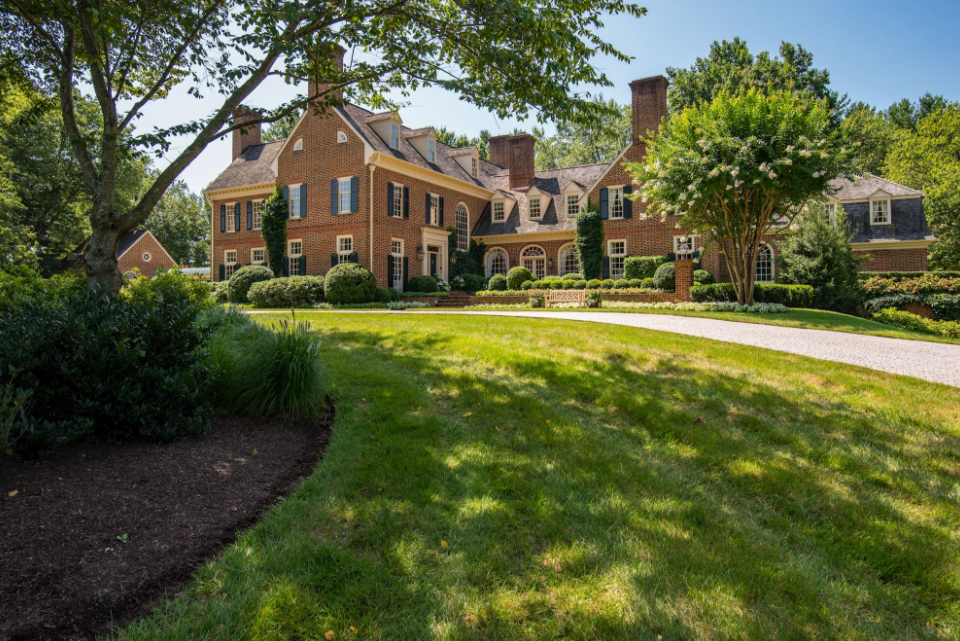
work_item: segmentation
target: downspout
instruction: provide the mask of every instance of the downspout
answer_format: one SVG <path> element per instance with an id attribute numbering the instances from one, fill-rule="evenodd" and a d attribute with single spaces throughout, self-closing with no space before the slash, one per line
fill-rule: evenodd
<path id="1" fill-rule="evenodd" d="M 210 239 L 210 252 L 209 256 L 210 272 L 209 282 L 214 283 L 214 272 L 213 268 L 214 260 L 214 208 L 213 201 L 205 194 L 207 201 L 210 206 L 210 228 L 211 232 Z"/>
<path id="2" fill-rule="evenodd" d="M 376 168 L 373 164 L 369 164 L 370 174 L 370 199 L 369 203 L 370 215 L 370 239 L 369 243 L 370 259 L 370 271 L 374 274 L 374 190 L 374 172 Z"/>

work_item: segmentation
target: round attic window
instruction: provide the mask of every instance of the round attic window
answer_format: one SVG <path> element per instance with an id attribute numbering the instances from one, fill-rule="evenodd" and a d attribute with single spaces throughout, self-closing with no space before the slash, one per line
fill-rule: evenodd
<path id="1" fill-rule="evenodd" d="M 145 252 L 142 257 L 143 258 L 143 262 L 150 262 L 152 258 L 151 254 L 149 252 Z"/>

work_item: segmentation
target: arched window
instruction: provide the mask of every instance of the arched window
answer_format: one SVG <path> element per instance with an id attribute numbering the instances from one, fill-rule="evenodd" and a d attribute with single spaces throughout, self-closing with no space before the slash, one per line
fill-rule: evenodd
<path id="1" fill-rule="evenodd" d="M 559 252 L 559 275 L 562 276 L 569 273 L 579 273 L 579 264 L 575 245 L 569 244 L 562 247 Z"/>
<path id="2" fill-rule="evenodd" d="M 521 252 L 520 262 L 522 266 L 530 270 L 533 275 L 536 279 L 541 279 L 545 277 L 546 273 L 546 252 L 540 246 L 529 246 Z"/>
<path id="3" fill-rule="evenodd" d="M 767 244 L 761 244 L 758 250 L 755 267 L 755 282 L 762 283 L 773 283 L 775 280 L 774 254 L 771 246 Z"/>
<path id="4" fill-rule="evenodd" d="M 467 251 L 469 248 L 468 213 L 467 206 L 463 203 L 459 203 L 456 208 L 455 218 L 457 241 L 457 249 L 460 251 Z"/>
<path id="5" fill-rule="evenodd" d="M 496 274 L 501 274 L 506 275 L 509 267 L 509 260 L 506 251 L 500 248 L 491 249 L 487 254 L 487 276 L 490 277 Z"/>

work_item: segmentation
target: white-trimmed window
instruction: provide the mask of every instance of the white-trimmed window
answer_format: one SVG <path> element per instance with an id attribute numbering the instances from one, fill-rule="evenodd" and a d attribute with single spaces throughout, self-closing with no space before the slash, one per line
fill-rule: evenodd
<path id="1" fill-rule="evenodd" d="M 254 200 L 251 205 L 252 209 L 252 228 L 255 230 L 260 230 L 261 228 L 263 200 Z"/>
<path id="2" fill-rule="evenodd" d="M 577 216 L 580 212 L 580 195 L 576 194 L 570 194 L 566 196 L 566 208 L 567 216 Z"/>
<path id="3" fill-rule="evenodd" d="M 237 267 L 237 250 L 226 250 L 224 254 L 225 275 L 225 279 L 229 280 L 231 278 Z"/>
<path id="4" fill-rule="evenodd" d="M 559 263 L 559 275 L 564 275 L 570 273 L 579 273 L 579 264 L 575 244 L 568 244 L 561 248 L 558 255 Z"/>
<path id="5" fill-rule="evenodd" d="M 393 278 L 390 286 L 399 291 L 403 291 L 403 267 L 404 243 L 402 239 L 391 239 L 391 252 L 390 259 L 392 267 L 392 274 Z"/>
<path id="6" fill-rule="evenodd" d="M 536 279 L 543 279 L 546 274 L 546 253 L 543 248 L 536 246 L 529 246 L 523 250 L 520 257 L 522 266 L 528 269 Z"/>
<path id="7" fill-rule="evenodd" d="M 265 263 L 265 248 L 256 248 L 251 250 L 251 264 L 260 265 Z"/>
<path id="8" fill-rule="evenodd" d="M 393 186 L 393 210 L 391 214 L 393 218 L 403 219 L 403 210 L 404 201 L 403 203 L 404 193 L 404 186 L 396 183 Z"/>
<path id="9" fill-rule="evenodd" d="M 292 240 L 288 241 L 288 256 L 291 258 L 296 258 L 302 255 L 303 245 L 302 240 Z"/>
<path id="10" fill-rule="evenodd" d="M 506 275 L 509 268 L 509 259 L 506 251 L 501 248 L 496 248 L 491 250 L 487 254 L 487 276 L 490 277 L 497 274 L 501 274 Z"/>
<path id="11" fill-rule="evenodd" d="M 774 255 L 772 247 L 768 244 L 764 243 L 759 246 L 755 266 L 755 282 L 760 283 L 773 283 L 775 280 L 775 270 Z"/>
<path id="12" fill-rule="evenodd" d="M 890 207 L 891 203 L 890 199 L 870 199 L 871 225 L 887 225 L 891 223 L 890 212 Z"/>
<path id="13" fill-rule="evenodd" d="M 685 235 L 683 236 L 674 236 L 674 252 L 678 257 L 683 256 L 688 256 L 696 251 L 696 235 Z"/>
<path id="14" fill-rule="evenodd" d="M 288 185 L 289 205 L 291 218 L 299 218 L 301 211 L 301 185 Z"/>
<path id="15" fill-rule="evenodd" d="M 435 225 L 439 225 L 439 195 L 430 193 L 429 196 L 428 224 Z"/>
<path id="16" fill-rule="evenodd" d="M 492 220 L 496 223 L 500 222 L 504 222 L 505 218 L 505 201 L 494 201 L 492 204 Z"/>
<path id="17" fill-rule="evenodd" d="M 338 144 L 341 143 L 346 143 L 348 139 L 346 133 L 342 131 L 338 131 L 337 136 L 337 140 Z"/>
<path id="18" fill-rule="evenodd" d="M 345 262 L 345 261 L 353 251 L 353 237 L 351 234 L 346 236 L 337 236 L 337 253 L 339 254 L 341 262 Z"/>
<path id="19" fill-rule="evenodd" d="M 236 203 L 231 203 L 226 205 L 226 233 L 232 233 L 237 231 L 236 226 Z"/>
<path id="20" fill-rule="evenodd" d="M 460 251 L 468 251 L 469 247 L 468 209 L 464 203 L 458 203 L 455 212 L 455 225 L 457 236 L 457 249 Z"/>
<path id="21" fill-rule="evenodd" d="M 529 215 L 530 219 L 537 220 L 542 219 L 542 212 L 541 205 L 542 201 L 540 197 L 533 197 L 529 199 Z"/>
<path id="22" fill-rule="evenodd" d="M 303 142 L 302 138 L 300 138 L 295 141 L 294 147 L 294 151 L 299 151 L 303 150 Z"/>
<path id="23" fill-rule="evenodd" d="M 478 175 L 478 165 L 479 167 L 478 159 L 474 156 L 471 160 L 471 174 L 475 179 Z"/>
<path id="24" fill-rule="evenodd" d="M 430 163 L 435 163 L 436 142 L 433 138 L 428 138 L 427 143 L 427 161 Z"/>
<path id="25" fill-rule="evenodd" d="M 391 123 L 390 128 L 390 140 L 389 144 L 391 148 L 395 150 L 399 148 L 399 142 L 400 128 L 398 124 Z"/>
<path id="26" fill-rule="evenodd" d="M 352 177 L 338 178 L 339 198 L 339 213 L 350 213 L 356 211 L 355 207 L 355 203 L 352 202 Z"/>
<path id="27" fill-rule="evenodd" d="M 624 188 L 620 186 L 608 188 L 608 196 L 609 218 L 612 219 L 623 219 L 624 215 L 624 204 L 623 200 L 624 196 Z"/>
<path id="28" fill-rule="evenodd" d="M 144 252 L 142 256 L 143 263 L 144 262 L 150 262 L 152 258 L 151 254 L 148 252 Z"/>
<path id="29" fill-rule="evenodd" d="M 627 253 L 627 245 L 625 240 L 614 240 L 608 242 L 609 272 L 609 277 L 615 281 L 624 277 L 625 260 Z"/>

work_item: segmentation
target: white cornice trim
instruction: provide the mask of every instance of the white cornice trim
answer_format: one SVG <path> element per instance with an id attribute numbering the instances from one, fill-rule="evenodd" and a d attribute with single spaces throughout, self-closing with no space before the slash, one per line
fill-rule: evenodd
<path id="1" fill-rule="evenodd" d="M 572 229 L 567 231 L 537 232 L 518 234 L 487 235 L 481 236 L 473 235 L 478 240 L 482 240 L 485 244 L 490 245 L 494 243 L 526 243 L 538 241 L 563 240 L 573 240 L 575 237 L 575 233 Z"/>
<path id="2" fill-rule="evenodd" d="M 237 197 L 248 196 L 256 192 L 270 191 L 271 193 L 276 187 L 276 182 L 272 181 L 239 187 L 235 187 L 216 190 L 208 190 L 204 192 L 212 206 L 213 200 L 224 200 Z"/>
<path id="3" fill-rule="evenodd" d="M 368 158 L 367 162 L 378 167 L 456 191 L 471 196 L 488 200 L 493 196 L 494 191 L 439 173 L 430 169 L 423 168 L 415 164 L 386 155 L 380 152 L 373 152 Z"/>
<path id="4" fill-rule="evenodd" d="M 851 243 L 851 247 L 856 251 L 873 250 L 906 249 L 924 249 L 930 246 L 935 240 L 920 240 L 906 241 L 898 240 L 880 241 L 860 243 Z"/>

